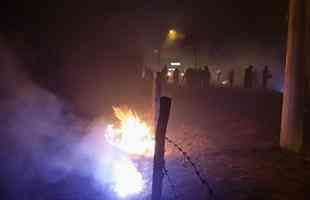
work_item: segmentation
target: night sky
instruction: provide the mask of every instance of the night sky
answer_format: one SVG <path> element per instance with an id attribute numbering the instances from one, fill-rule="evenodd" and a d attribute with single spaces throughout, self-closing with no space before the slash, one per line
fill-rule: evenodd
<path id="1" fill-rule="evenodd" d="M 84 1 L 74 0 L 36 1 L 32 0 L 24 1 L 12 0 L 2 3 L 0 10 L 0 35 L 8 45 L 16 50 L 18 57 L 23 63 L 22 68 L 39 84 L 55 92 L 73 99 L 82 99 L 96 97 L 98 92 L 91 89 L 100 86 L 104 92 L 113 85 L 115 90 L 120 90 L 122 84 L 133 83 L 135 78 L 139 75 L 141 67 L 144 63 L 144 57 L 151 49 L 158 48 L 162 42 L 164 36 L 169 28 L 174 28 L 184 33 L 199 46 L 201 54 L 201 65 L 233 66 L 241 68 L 250 64 L 262 66 L 266 64 L 273 68 L 275 73 L 274 83 L 276 90 L 281 87 L 287 25 L 287 0 L 269 0 L 251 1 L 247 0 L 179 1 L 161 1 L 157 0 L 139 1 Z M 80 96 L 82 90 L 86 98 Z"/>
<path id="2" fill-rule="evenodd" d="M 270 1 L 266 0 L 257 1 L 235 0 L 205 1 L 140 1 L 120 2 L 92 1 L 90 2 L 69 0 L 65 1 L 37 1 L 31 0 L 26 2 L 16 1 L 12 0 L 1 6 L 1 31 L 9 33 L 18 32 L 33 43 L 45 42 L 50 43 L 57 41 L 58 45 L 68 39 L 80 32 L 84 32 L 92 25 L 99 23 L 97 28 L 108 33 L 106 25 L 112 18 L 118 17 L 125 21 L 128 26 L 138 26 L 140 34 L 153 30 L 157 35 L 161 31 L 171 27 L 175 27 L 186 32 L 194 32 L 200 39 L 204 39 L 206 34 L 223 38 L 231 39 L 231 37 L 242 34 L 250 34 L 254 38 L 276 36 L 286 28 L 285 23 L 285 17 L 287 13 L 287 1 L 275 0 Z M 228 34 L 232 36 L 227 38 Z"/>

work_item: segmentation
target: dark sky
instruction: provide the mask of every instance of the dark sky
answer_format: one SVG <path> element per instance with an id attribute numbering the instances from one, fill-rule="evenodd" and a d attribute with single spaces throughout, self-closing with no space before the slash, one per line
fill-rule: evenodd
<path id="1" fill-rule="evenodd" d="M 262 0 L 258 1 L 242 0 L 188 0 L 184 1 L 176 0 L 150 0 L 110 1 L 96 0 L 92 1 L 70 0 L 39 1 L 31 0 L 25 1 L 9 0 L 0 4 L 0 36 L 8 40 L 10 44 L 16 48 L 24 63 L 24 68 L 30 73 L 34 80 L 51 89 L 74 98 L 81 90 L 89 92 L 85 96 L 96 96 L 95 91 L 91 94 L 91 89 L 100 85 L 109 89 L 111 84 L 119 86 L 120 80 L 124 84 L 132 82 L 131 78 L 136 76 L 143 62 L 143 57 L 147 49 L 155 48 L 162 40 L 168 29 L 172 27 L 189 35 L 199 44 L 208 48 L 202 49 L 202 53 L 208 54 L 209 63 L 223 64 L 232 63 L 237 66 L 243 58 L 239 56 L 250 50 L 254 54 L 248 56 L 248 61 L 242 64 L 264 60 L 269 64 L 281 69 L 283 62 L 283 51 L 285 47 L 287 4 L 287 0 Z"/>
<path id="2" fill-rule="evenodd" d="M 195 31 L 202 34 L 209 32 L 227 35 L 227 31 L 233 33 L 248 32 L 257 36 L 275 34 L 283 30 L 283 16 L 287 11 L 287 0 L 262 0 L 258 1 L 238 0 L 218 0 L 209 1 L 205 0 L 187 1 L 162 1 L 158 0 L 138 1 L 88 1 L 70 0 L 62 1 L 58 0 L 52 1 L 33 1 L 35 0 L 23 1 L 11 0 L 1 5 L 1 31 L 20 32 L 26 33 L 27 37 L 37 41 L 39 39 L 51 42 L 51 39 L 56 39 L 62 40 L 77 31 L 81 31 L 100 17 L 100 21 L 101 27 L 104 27 L 106 22 L 112 17 L 119 16 L 130 20 L 135 20 L 135 23 L 140 23 L 142 30 L 149 29 L 167 28 L 164 26 L 177 26 L 186 31 Z"/>

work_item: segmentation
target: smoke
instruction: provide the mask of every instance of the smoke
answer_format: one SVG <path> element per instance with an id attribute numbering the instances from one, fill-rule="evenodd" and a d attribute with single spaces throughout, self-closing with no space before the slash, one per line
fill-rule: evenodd
<path id="1" fill-rule="evenodd" d="M 22 65 L 17 58 L 13 50 L 5 47 L 2 41 L 0 45 L 1 61 L 1 100 L 0 104 L 1 108 L 1 126 L 0 124 L 2 142 L 1 143 L 1 159 L 4 163 L 1 168 L 3 185 L 7 185 L 6 193 L 18 192 L 21 190 L 27 190 L 34 181 L 41 181 L 45 183 L 49 183 L 56 182 L 63 178 L 72 168 L 70 161 L 70 145 L 75 144 L 82 129 L 75 123 L 73 116 L 66 112 L 66 105 L 50 92 L 41 88 L 29 79 L 26 73 L 21 70 Z"/>
<path id="2" fill-rule="evenodd" d="M 86 120 L 80 119 L 73 114 L 70 110 L 70 105 L 51 92 L 41 87 L 31 80 L 27 74 L 21 70 L 22 66 L 13 50 L 6 47 L 0 42 L 1 63 L 0 80 L 0 96 L 1 94 L 0 106 L 2 111 L 0 114 L 0 130 L 1 134 L 0 153 L 0 157 L 3 164 L 0 168 L 1 199 L 24 199 L 55 199 L 56 197 L 47 198 L 44 193 L 57 184 L 69 181 L 72 185 L 77 184 L 70 181 L 73 177 L 87 180 L 87 184 L 80 186 L 75 191 L 79 197 L 86 190 L 85 186 L 97 191 L 104 193 L 108 193 L 112 190 L 111 186 L 115 182 L 112 169 L 113 161 L 117 158 L 124 159 L 118 151 L 105 144 L 104 135 L 105 121 L 101 119 L 91 123 Z"/>

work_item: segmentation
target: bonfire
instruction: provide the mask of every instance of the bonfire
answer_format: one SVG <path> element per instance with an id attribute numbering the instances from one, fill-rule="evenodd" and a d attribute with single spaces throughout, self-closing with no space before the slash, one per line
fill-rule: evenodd
<path id="1" fill-rule="evenodd" d="M 139 117 L 137 113 L 127 108 L 113 107 L 114 113 L 117 120 L 114 124 L 108 124 L 106 132 L 106 138 L 109 144 L 120 150 L 124 155 L 124 159 L 116 160 L 113 166 L 114 175 L 116 179 L 114 190 L 119 196 L 124 197 L 140 193 L 145 187 L 145 177 L 143 177 L 143 173 L 140 171 L 135 163 L 135 161 L 144 159 L 152 157 L 154 153 L 154 145 L 155 147 L 154 135 L 150 126 Z"/>

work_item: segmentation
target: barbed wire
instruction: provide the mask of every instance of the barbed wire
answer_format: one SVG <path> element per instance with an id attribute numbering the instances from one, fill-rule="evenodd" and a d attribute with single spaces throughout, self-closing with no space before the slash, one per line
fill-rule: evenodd
<path id="1" fill-rule="evenodd" d="M 180 145 L 179 145 L 174 142 L 169 138 L 166 135 L 166 141 L 175 147 L 183 156 L 190 164 L 195 173 L 202 185 L 206 186 L 207 189 L 210 197 L 211 199 L 215 199 L 215 195 L 213 190 L 208 182 L 202 175 L 198 169 L 198 168 L 186 151 L 183 150 Z"/>
<path id="2" fill-rule="evenodd" d="M 176 184 L 173 183 L 175 182 L 173 182 L 171 177 L 168 172 L 167 168 L 164 166 L 163 171 L 164 175 L 167 177 L 167 181 L 170 186 L 170 187 L 173 192 L 174 196 L 174 200 L 178 200 L 180 199 L 178 194 L 177 191 Z"/>

